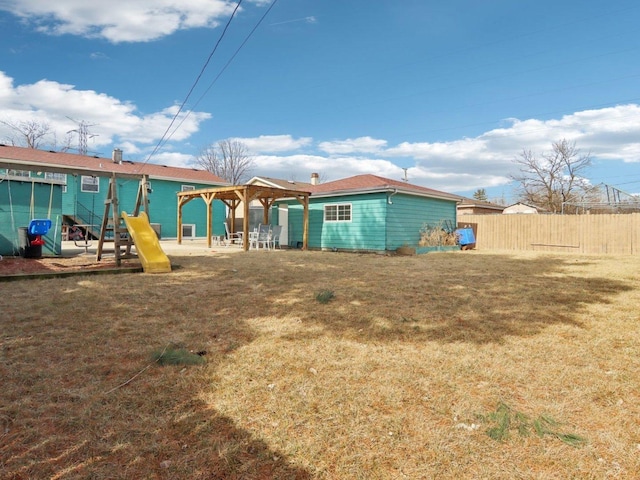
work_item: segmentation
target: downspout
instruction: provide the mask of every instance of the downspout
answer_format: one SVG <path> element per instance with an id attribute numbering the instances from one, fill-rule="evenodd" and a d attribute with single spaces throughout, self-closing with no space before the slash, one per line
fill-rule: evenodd
<path id="1" fill-rule="evenodd" d="M 386 228 L 388 224 L 388 219 L 385 219 L 385 246 L 385 250 L 389 247 L 388 241 L 388 228 Z M 387 199 L 387 204 L 392 205 L 393 203 L 391 199 L 392 196 L 397 194 L 398 192 L 397 188 L 394 188 L 393 191 L 388 194 Z M 386 210 L 385 215 L 387 218 L 389 214 L 388 209 L 384 209 Z"/>
<path id="2" fill-rule="evenodd" d="M 398 192 L 397 188 L 394 188 L 392 192 L 388 195 L 387 199 L 387 203 L 390 205 L 394 203 L 392 201 L 391 198 L 392 196 L 397 194 Z"/>

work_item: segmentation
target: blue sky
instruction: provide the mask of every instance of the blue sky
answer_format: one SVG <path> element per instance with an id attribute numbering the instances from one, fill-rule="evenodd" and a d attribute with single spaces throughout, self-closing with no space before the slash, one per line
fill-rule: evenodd
<path id="1" fill-rule="evenodd" d="M 127 159 L 189 167 L 204 146 L 228 138 L 243 140 L 256 159 L 253 174 L 306 181 L 314 171 L 327 181 L 367 172 L 399 180 L 406 170 L 411 183 L 469 196 L 478 188 L 485 188 L 492 199 L 515 200 L 511 175 L 518 171 L 514 160 L 524 149 L 546 153 L 554 142 L 565 137 L 594 158 L 587 178 L 594 184 L 603 182 L 630 193 L 640 192 L 640 9 L 637 1 L 457 0 L 442 2 L 422 0 L 276 0 L 244 0 L 174 125 L 181 126 L 152 154 L 216 45 L 237 3 L 218 0 L 119 0 L 90 2 L 83 0 L 0 0 L 0 122 L 47 121 L 61 145 L 67 133 L 79 127 L 70 118 L 90 125 L 89 151 L 106 157 L 117 146 Z M 13 132 L 0 123 L 0 140 L 9 141 Z"/>

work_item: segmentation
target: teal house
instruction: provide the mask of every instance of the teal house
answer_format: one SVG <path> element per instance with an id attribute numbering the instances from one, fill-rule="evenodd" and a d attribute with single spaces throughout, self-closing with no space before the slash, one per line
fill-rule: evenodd
<path id="1" fill-rule="evenodd" d="M 456 207 L 460 196 L 373 175 L 359 175 L 321 184 L 306 184 L 304 189 L 311 192 L 309 199 L 309 219 L 308 242 L 309 248 L 339 250 L 384 252 L 393 251 L 402 246 L 419 246 L 420 232 L 425 226 L 445 225 L 455 229 L 456 221 Z M 281 201 L 278 205 L 278 215 L 286 210 L 288 232 L 286 242 L 294 248 L 302 243 L 302 208 L 296 201 Z"/>
<path id="2" fill-rule="evenodd" d="M 120 150 L 115 149 L 111 158 L 105 158 L 0 145 L 0 255 L 16 255 L 20 252 L 21 238 L 33 219 L 51 219 L 51 228 L 43 237 L 42 254 L 61 254 L 61 241 L 72 240 L 79 230 L 83 238 L 98 238 L 105 213 L 105 201 L 108 196 L 110 182 L 115 182 L 119 211 L 133 212 L 140 189 L 145 188 L 149 202 L 148 214 L 153 228 L 162 239 L 177 238 L 177 192 L 226 185 L 225 181 L 207 171 L 124 160 Z M 182 239 L 204 238 L 206 234 L 205 205 L 197 201 L 184 207 L 182 223 Z M 218 218 L 226 215 L 226 206 L 217 200 L 212 206 Z M 224 234 L 224 226 L 220 224 L 213 233 Z"/>

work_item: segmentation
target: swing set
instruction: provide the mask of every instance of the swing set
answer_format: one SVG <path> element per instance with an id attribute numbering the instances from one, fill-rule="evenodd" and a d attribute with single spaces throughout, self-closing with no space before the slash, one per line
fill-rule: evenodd
<path id="1" fill-rule="evenodd" d="M 47 235 L 52 226 L 51 214 L 53 195 L 53 183 L 51 183 L 47 218 L 35 218 L 35 180 L 32 180 L 30 208 L 30 221 L 24 236 L 20 238 L 20 253 L 23 257 L 34 258 L 41 258 L 41 249 L 45 242 L 43 236 Z M 12 216 L 13 219 L 13 211 Z"/>
<path id="2" fill-rule="evenodd" d="M 29 224 L 28 229 L 28 237 L 31 246 L 41 246 L 45 243 L 42 237 L 47 235 L 52 225 L 51 214 L 53 195 L 53 182 L 50 187 L 50 192 L 48 210 L 46 219 L 35 219 L 35 181 L 32 180 L 31 200 L 30 207 L 30 215 L 32 219 Z"/>
<path id="3" fill-rule="evenodd" d="M 119 173 L 111 172 L 103 216 L 99 225 L 90 225 L 100 228 L 96 234 L 97 242 L 96 261 L 100 261 L 105 251 L 105 244 L 112 242 L 117 267 L 121 265 L 121 259 L 132 257 L 131 247 L 136 246 L 136 256 L 142 258 L 144 271 L 170 271 L 170 263 L 159 245 L 155 245 L 150 239 L 157 240 L 148 218 L 150 185 L 147 174 Z M 16 228 L 9 176 L 6 176 L 11 216 L 11 227 L 14 234 L 18 234 L 17 242 L 13 242 L 15 252 L 19 246 L 21 255 L 37 258 L 41 255 L 41 248 L 45 243 L 45 236 L 55 229 L 54 240 L 57 236 L 58 220 L 52 221 L 53 190 L 56 183 L 52 181 L 47 215 L 42 218 L 36 217 L 36 180 L 32 179 L 31 198 L 28 227 Z M 117 191 L 117 180 L 122 178 L 139 182 L 135 205 L 131 213 L 120 212 Z M 74 175 L 91 175 L 104 177 L 106 172 L 86 169 L 75 169 L 62 167 L 45 171 L 70 173 Z M 79 228 L 80 234 L 76 239 L 76 246 L 88 247 L 90 238 L 88 233 Z M 0 168 L 15 168 L 14 164 L 0 160 Z M 162 270 L 154 265 L 163 261 Z M 149 231 L 154 234 L 146 236 Z M 140 220 L 137 224 L 134 219 Z M 91 209 L 93 215 L 95 209 Z"/>

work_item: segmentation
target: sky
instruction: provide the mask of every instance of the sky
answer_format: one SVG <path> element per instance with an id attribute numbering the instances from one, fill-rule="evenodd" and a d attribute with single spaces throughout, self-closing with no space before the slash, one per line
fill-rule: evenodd
<path id="1" fill-rule="evenodd" d="M 89 154 L 110 157 L 114 148 L 123 149 L 124 159 L 195 168 L 197 155 L 207 146 L 229 138 L 245 143 L 255 161 L 251 174 L 306 182 L 315 171 L 324 182 L 361 174 L 371 174 L 468 196 L 483 188 L 491 200 L 513 203 L 518 199 L 513 176 L 519 174 L 517 160 L 525 149 L 539 156 L 549 152 L 553 143 L 566 138 L 593 161 L 585 177 L 593 184 L 604 183 L 631 194 L 640 193 L 640 34 L 640 3 L 635 0 L 486 0 L 250 0 L 238 1 L 207 0 L 0 0 L 0 142 L 9 143 L 16 135 L 6 123 L 46 122 L 54 133 L 47 141 L 60 147 L 69 135 L 72 148 L 79 148 L 78 131 L 86 127 Z"/>

